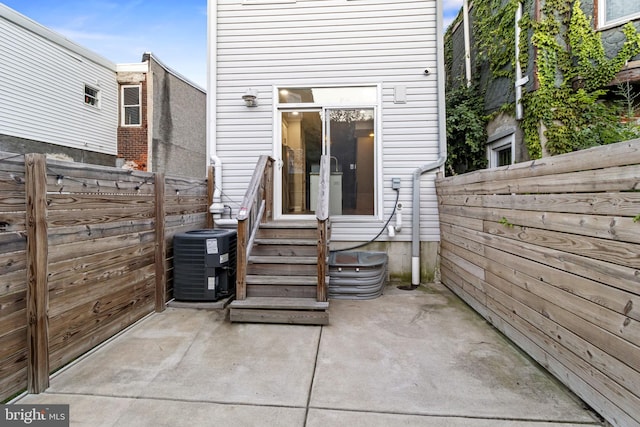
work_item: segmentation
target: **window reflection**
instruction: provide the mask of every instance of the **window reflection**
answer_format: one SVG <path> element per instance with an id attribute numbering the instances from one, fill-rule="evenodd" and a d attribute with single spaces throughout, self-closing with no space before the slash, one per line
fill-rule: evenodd
<path id="1" fill-rule="evenodd" d="M 283 88 L 279 90 L 279 102 L 284 104 L 291 103 L 310 103 L 324 105 L 352 105 L 359 104 L 370 105 L 376 103 L 377 95 L 376 87 L 368 86 L 370 87 L 333 87 L 311 88 Z"/>

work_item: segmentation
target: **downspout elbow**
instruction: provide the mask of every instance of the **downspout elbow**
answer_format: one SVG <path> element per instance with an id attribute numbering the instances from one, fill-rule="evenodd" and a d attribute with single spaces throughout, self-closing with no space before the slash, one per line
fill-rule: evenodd
<path id="1" fill-rule="evenodd" d="M 209 211 L 212 215 L 213 213 L 214 221 L 221 218 L 224 211 L 224 206 L 222 202 L 222 163 L 219 157 L 212 155 L 211 158 L 211 162 L 214 167 L 214 182 L 215 186 L 214 190 L 212 203 L 209 208 Z"/>

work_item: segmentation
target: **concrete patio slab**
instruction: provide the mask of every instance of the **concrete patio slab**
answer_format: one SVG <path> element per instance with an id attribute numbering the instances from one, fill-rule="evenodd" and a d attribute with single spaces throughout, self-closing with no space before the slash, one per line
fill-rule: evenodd
<path id="1" fill-rule="evenodd" d="M 539 367 L 443 286 L 431 284 L 413 291 L 401 291 L 390 285 L 381 298 L 367 301 L 331 300 L 329 327 L 228 323 L 225 310 L 201 310 L 175 307 L 148 317 L 113 340 L 52 377 L 51 386 L 44 394 L 27 396 L 16 403 L 69 403 L 72 426 L 344 426 L 410 426 L 533 427 L 601 425 L 576 397 Z"/>
<path id="2" fill-rule="evenodd" d="M 332 318 L 332 327 L 323 330 L 311 402 L 312 407 L 384 412 L 469 417 L 481 417 L 547 421 L 588 422 L 593 420 L 576 402 L 576 398 L 527 357 L 446 289 L 432 285 L 411 292 L 393 289 L 382 298 L 368 301 L 333 301 L 331 309 L 341 314 Z"/>

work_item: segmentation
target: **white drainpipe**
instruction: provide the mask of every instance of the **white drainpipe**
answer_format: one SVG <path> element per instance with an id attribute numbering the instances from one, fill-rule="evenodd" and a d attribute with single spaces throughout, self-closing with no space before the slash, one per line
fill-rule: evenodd
<path id="1" fill-rule="evenodd" d="M 209 212 L 213 214 L 214 222 L 221 219 L 224 208 L 221 197 L 222 193 L 221 189 L 222 187 L 222 164 L 220 158 L 214 155 L 211 158 L 211 162 L 214 167 L 214 180 L 215 186 L 214 190 L 212 203 L 209 208 Z"/>
<path id="2" fill-rule="evenodd" d="M 211 163 L 214 167 L 214 177 L 215 185 L 212 203 L 209 208 L 209 212 L 213 215 L 214 223 L 214 227 L 233 227 L 237 225 L 237 221 L 233 219 L 223 219 L 224 206 L 222 202 L 222 190 L 223 186 L 222 177 L 222 163 L 220 158 L 216 154 L 216 122 L 217 108 L 216 104 L 217 82 L 217 60 L 216 56 L 217 36 L 217 1 L 209 0 L 207 6 L 208 10 L 207 35 L 209 45 L 207 51 L 207 93 L 206 112 L 207 124 L 206 133 L 208 157 Z"/>
<path id="3" fill-rule="evenodd" d="M 438 91 L 437 95 L 438 111 L 438 149 L 439 157 L 435 162 L 429 163 L 417 168 L 413 174 L 412 206 L 412 285 L 417 287 L 420 283 L 420 179 L 423 174 L 442 167 L 447 159 L 446 142 L 446 123 L 445 92 L 444 57 L 443 26 L 442 20 L 443 18 L 443 10 L 442 2 L 438 1 L 437 4 L 436 40 L 437 48 L 436 47 L 438 65 L 437 70 L 437 83 Z"/>

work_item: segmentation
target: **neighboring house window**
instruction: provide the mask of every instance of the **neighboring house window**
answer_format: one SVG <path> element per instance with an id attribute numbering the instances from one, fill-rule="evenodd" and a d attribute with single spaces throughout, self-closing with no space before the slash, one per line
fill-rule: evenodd
<path id="1" fill-rule="evenodd" d="M 490 168 L 514 164 L 514 147 L 515 139 L 513 134 L 511 134 L 506 136 L 496 139 L 489 143 L 487 147 L 487 154 Z"/>
<path id="2" fill-rule="evenodd" d="M 640 2 L 637 0 L 599 0 L 598 4 L 599 8 L 600 26 L 606 26 L 624 23 L 633 19 L 640 18 Z"/>
<path id="3" fill-rule="evenodd" d="M 88 85 L 84 85 L 84 100 L 85 104 L 98 108 L 99 108 L 99 97 L 100 91 L 97 89 Z"/>
<path id="4" fill-rule="evenodd" d="M 137 126 L 141 125 L 141 85 L 135 85 L 133 86 L 122 86 L 122 126 Z"/>

